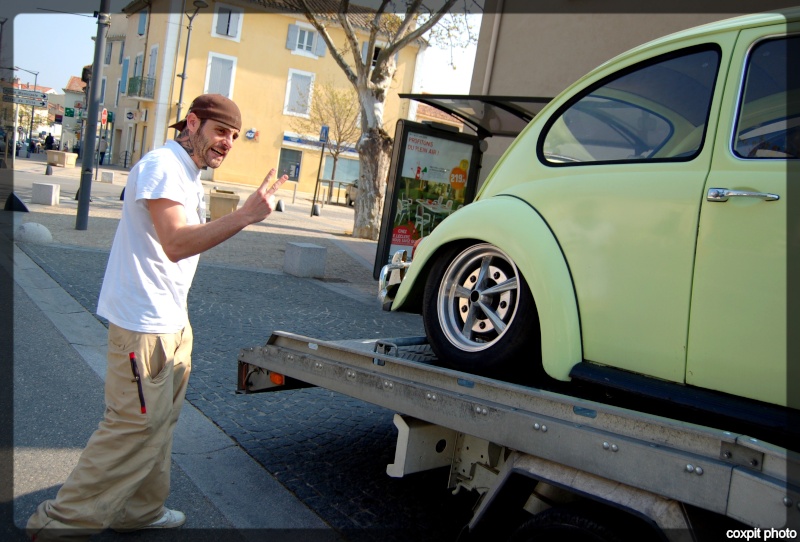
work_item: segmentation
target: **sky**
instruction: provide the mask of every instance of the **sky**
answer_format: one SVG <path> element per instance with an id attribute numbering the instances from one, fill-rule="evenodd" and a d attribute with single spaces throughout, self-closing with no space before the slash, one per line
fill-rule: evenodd
<path id="1" fill-rule="evenodd" d="M 89 13 L 84 16 L 68 14 L 51 14 L 28 13 L 17 15 L 14 19 L 14 65 L 22 69 L 38 73 L 37 85 L 55 89 L 58 93 L 62 93 L 71 76 L 80 76 L 82 67 L 92 63 L 94 58 L 94 42 L 91 38 L 97 35 L 97 20 Z M 21 82 L 34 82 L 34 75 L 19 69 L 16 73 Z M 38 36 L 31 42 L 31 36 Z"/>
<path id="2" fill-rule="evenodd" d="M 19 14 L 13 19 L 14 51 L 14 65 L 32 72 L 38 72 L 37 85 L 54 88 L 58 93 L 62 93 L 71 76 L 80 76 L 83 66 L 91 64 L 94 59 L 94 42 L 91 38 L 97 35 L 97 21 L 90 12 L 85 14 L 47 13 L 43 11 Z M 467 50 L 453 50 L 455 70 L 448 64 L 451 51 L 432 47 L 426 51 L 426 69 L 421 83 L 423 92 L 435 93 L 468 94 L 475 51 L 474 45 Z M 34 83 L 34 75 L 19 69 L 16 73 L 23 83 Z M 479 28 L 479 20 L 474 28 Z M 31 36 L 37 37 L 31 41 Z"/>

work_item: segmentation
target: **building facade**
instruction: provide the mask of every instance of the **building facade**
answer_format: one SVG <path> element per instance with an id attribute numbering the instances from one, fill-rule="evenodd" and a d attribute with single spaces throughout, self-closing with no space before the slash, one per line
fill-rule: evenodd
<path id="1" fill-rule="evenodd" d="M 316 85 L 326 83 L 343 89 L 352 87 L 313 27 L 298 13 L 290 13 L 269 7 L 278 2 L 199 1 L 157 0 L 150 2 L 136 0 L 125 7 L 122 14 L 112 14 L 105 48 L 102 83 L 105 90 L 102 106 L 112 112 L 114 121 L 108 125 L 113 159 L 115 164 L 131 165 L 147 152 L 175 136 L 169 125 L 184 117 L 194 96 L 206 93 L 220 93 L 234 100 L 241 108 L 243 124 L 239 142 L 220 168 L 203 172 L 204 179 L 254 185 L 260 184 L 266 172 L 273 167 L 288 174 L 300 192 L 313 192 L 320 166 L 320 133 L 297 134 L 295 118 L 307 116 Z M 384 111 L 384 128 L 392 135 L 397 119 L 407 117 L 409 104 L 396 95 L 402 92 L 411 92 L 422 43 L 404 48 L 396 55 L 397 69 Z M 336 175 L 338 180 L 353 180 L 358 171 L 358 155 L 352 150 L 339 156 Z M 338 46 L 345 46 L 344 31 L 331 25 L 329 32 Z M 332 159 L 327 155 L 322 163 L 322 173 L 330 171 Z M 363 49 L 369 33 L 360 31 Z M 344 142 L 351 150 L 357 142 Z"/>

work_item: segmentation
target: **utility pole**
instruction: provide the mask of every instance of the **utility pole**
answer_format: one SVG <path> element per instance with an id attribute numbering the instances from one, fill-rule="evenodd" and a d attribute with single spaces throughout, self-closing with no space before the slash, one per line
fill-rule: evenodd
<path id="1" fill-rule="evenodd" d="M 87 134 L 85 140 L 86 149 L 82 149 L 83 156 L 81 166 L 82 167 L 76 225 L 76 230 L 87 230 L 93 170 L 100 97 L 102 73 L 102 55 L 105 48 L 107 30 L 110 25 L 110 0 L 101 0 L 100 10 L 98 14 L 98 28 L 95 43 L 94 59 L 92 69 L 92 80 L 90 86 L 91 97 L 89 101 L 88 116 L 86 123 Z"/>

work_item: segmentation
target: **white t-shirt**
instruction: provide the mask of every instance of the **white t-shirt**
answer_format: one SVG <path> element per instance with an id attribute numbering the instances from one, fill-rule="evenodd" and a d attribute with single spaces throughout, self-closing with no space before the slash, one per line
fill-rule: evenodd
<path id="1" fill-rule="evenodd" d="M 176 263 L 169 260 L 158 239 L 148 208 L 148 200 L 166 198 L 184 206 L 188 226 L 205 221 L 204 190 L 199 178 L 200 170 L 181 146 L 174 141 L 167 141 L 165 146 L 149 152 L 131 169 L 126 186 L 121 218 L 111 250 L 100 294 L 97 313 L 119 327 L 141 333 L 174 333 L 181 330 L 188 323 L 187 298 L 200 256 L 185 258 Z"/>

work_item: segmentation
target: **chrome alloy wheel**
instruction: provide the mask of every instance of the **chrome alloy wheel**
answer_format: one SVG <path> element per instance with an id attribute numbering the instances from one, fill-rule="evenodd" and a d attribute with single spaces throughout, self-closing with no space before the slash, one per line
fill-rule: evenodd
<path id="1" fill-rule="evenodd" d="M 491 244 L 479 244 L 470 247 L 456 256 L 443 275 L 437 298 L 437 310 L 440 327 L 449 342 L 461 351 L 476 352 L 487 349 L 499 341 L 517 315 L 520 295 L 520 281 L 519 272 L 509 256 Z"/>

